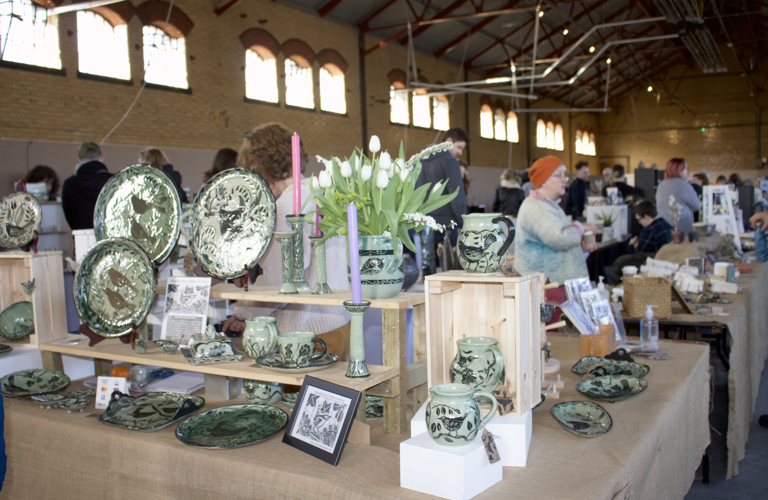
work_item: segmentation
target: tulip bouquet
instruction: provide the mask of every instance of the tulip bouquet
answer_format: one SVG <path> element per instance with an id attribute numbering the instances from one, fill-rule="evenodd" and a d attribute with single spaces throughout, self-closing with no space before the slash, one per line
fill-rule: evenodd
<path id="1" fill-rule="evenodd" d="M 415 188 L 421 169 L 421 160 L 452 147 L 452 143 L 446 142 L 425 149 L 406 161 L 401 141 L 399 156 L 394 160 L 386 150 L 377 156 L 381 146 L 378 136 L 372 136 L 369 145 L 370 159 L 358 147 L 349 158 L 342 160 L 335 157 L 330 160 L 317 157 L 326 167 L 318 176 L 312 175 L 310 195 L 305 203 L 315 200 L 318 211 L 307 213 L 306 222 L 314 224 L 316 212 L 323 216 L 319 225 L 325 236 L 316 243 L 321 244 L 330 237 L 347 232 L 347 206 L 353 202 L 358 210 L 358 228 L 361 235 L 387 235 L 393 238 L 399 237 L 405 246 L 414 251 L 415 247 L 408 234 L 408 229 L 423 230 L 426 226 L 439 231 L 446 229 L 427 214 L 447 204 L 457 196 L 458 188 L 454 193 L 443 194 L 448 179 L 431 186 L 427 184 Z"/>

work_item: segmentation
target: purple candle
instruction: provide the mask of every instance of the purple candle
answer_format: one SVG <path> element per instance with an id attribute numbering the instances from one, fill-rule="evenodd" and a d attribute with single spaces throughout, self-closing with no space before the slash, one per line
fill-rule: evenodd
<path id="1" fill-rule="evenodd" d="M 347 209 L 348 227 L 348 240 L 349 256 L 351 272 L 351 280 L 352 302 L 355 304 L 362 304 L 362 298 L 359 255 L 358 240 L 358 230 L 357 209 L 354 203 L 350 203 Z"/>

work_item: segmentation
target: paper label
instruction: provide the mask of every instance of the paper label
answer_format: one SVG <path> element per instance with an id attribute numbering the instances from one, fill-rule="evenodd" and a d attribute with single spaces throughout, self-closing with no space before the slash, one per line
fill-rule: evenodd
<path id="1" fill-rule="evenodd" d="M 497 390 L 492 392 L 498 404 L 498 411 L 501 416 L 508 414 L 514 410 L 514 401 L 512 396 L 503 386 Z"/>
<path id="2" fill-rule="evenodd" d="M 106 409 L 108 406 L 113 392 L 118 391 L 128 395 L 129 394 L 128 385 L 128 380 L 122 377 L 111 377 L 99 376 L 98 378 L 96 392 L 97 390 L 95 406 L 98 409 Z"/>
<path id="3" fill-rule="evenodd" d="M 174 277 L 172 276 L 167 279 L 167 286 L 165 298 L 165 313 L 163 319 L 160 338 L 170 340 L 180 339 L 185 336 L 189 337 L 196 334 L 204 334 L 207 323 L 208 304 L 210 296 L 211 278 Z"/>
<path id="4" fill-rule="evenodd" d="M 500 460 L 500 456 L 497 448 L 495 444 L 494 438 L 492 433 L 486 429 L 483 429 L 482 435 L 482 439 L 487 456 L 490 464 L 496 463 Z"/>

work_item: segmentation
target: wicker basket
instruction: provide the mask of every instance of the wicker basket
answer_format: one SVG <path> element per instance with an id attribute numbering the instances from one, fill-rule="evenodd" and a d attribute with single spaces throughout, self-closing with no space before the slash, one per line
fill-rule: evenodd
<path id="1" fill-rule="evenodd" d="M 629 277 L 623 279 L 624 287 L 624 297 L 623 302 L 624 308 L 628 315 L 633 318 L 644 318 L 647 310 L 647 305 L 654 305 L 658 306 L 654 310 L 654 316 L 656 319 L 671 316 L 672 312 L 672 300 L 671 285 L 665 278 L 649 277 Z"/>

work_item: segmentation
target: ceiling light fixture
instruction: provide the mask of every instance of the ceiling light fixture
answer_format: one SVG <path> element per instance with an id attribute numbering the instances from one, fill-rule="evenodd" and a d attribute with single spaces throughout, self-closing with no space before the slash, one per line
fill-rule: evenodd
<path id="1" fill-rule="evenodd" d="M 589 52 L 592 53 L 595 51 L 595 47 L 593 46 L 592 45 L 589 49 Z"/>
<path id="2" fill-rule="evenodd" d="M 562 36 L 566 36 L 569 32 L 570 31 L 566 28 L 567 29 L 564 29 L 562 33 L 564 35 Z"/>
<path id="3" fill-rule="evenodd" d="M 538 15 L 539 15 L 540 18 L 543 17 L 544 13 L 543 11 L 540 11 Z"/>
<path id="4" fill-rule="evenodd" d="M 652 86 L 648 86 L 647 90 L 648 92 L 652 92 L 653 91 L 653 87 Z"/>
<path id="5" fill-rule="evenodd" d="M 607 64 L 611 64 L 611 60 L 609 57 L 606 61 Z"/>

